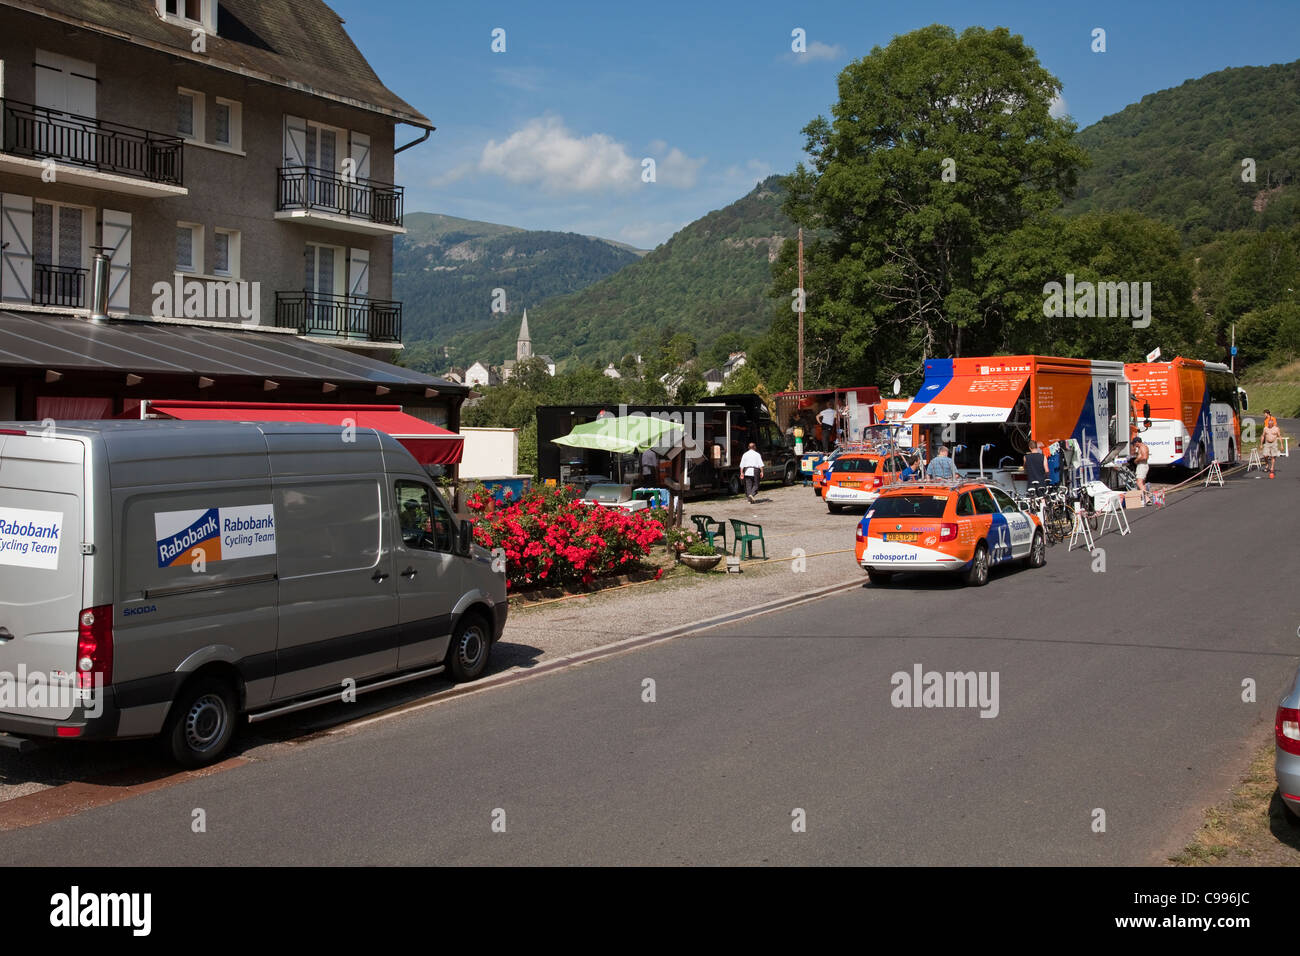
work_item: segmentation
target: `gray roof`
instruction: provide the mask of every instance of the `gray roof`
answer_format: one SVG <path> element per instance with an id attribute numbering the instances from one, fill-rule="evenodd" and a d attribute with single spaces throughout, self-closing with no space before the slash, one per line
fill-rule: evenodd
<path id="1" fill-rule="evenodd" d="M 206 54 L 192 53 L 189 29 L 163 21 L 157 14 L 154 0 L 0 0 L 0 5 L 48 17 L 168 53 L 178 57 L 376 111 L 417 126 L 432 127 L 429 119 L 385 86 L 348 35 L 338 14 L 320 0 L 219 0 L 217 35 L 206 38 Z M 412 38 L 412 55 L 422 51 L 428 39 Z"/>
<path id="2" fill-rule="evenodd" d="M 466 386 L 329 346 L 303 341 L 295 336 L 236 329 L 229 330 L 127 321 L 94 323 L 82 318 L 0 312 L 0 368 L 45 368 L 54 370 L 117 371 L 176 375 L 241 376 L 286 381 L 300 380 L 327 381 L 340 385 L 377 385 L 434 388 L 446 394 L 465 394 Z"/>

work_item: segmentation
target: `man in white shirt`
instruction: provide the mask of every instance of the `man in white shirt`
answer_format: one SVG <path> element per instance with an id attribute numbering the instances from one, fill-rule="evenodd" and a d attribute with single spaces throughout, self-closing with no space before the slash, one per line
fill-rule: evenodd
<path id="1" fill-rule="evenodd" d="M 763 475 L 764 462 L 754 443 L 750 442 L 747 450 L 740 460 L 740 469 L 745 482 L 745 490 L 748 501 L 753 504 L 759 489 L 759 483 Z"/>
<path id="2" fill-rule="evenodd" d="M 822 431 L 823 451 L 828 452 L 834 447 L 834 438 L 836 422 L 836 413 L 833 403 L 828 405 L 818 413 L 817 419 L 822 425 Z"/>
<path id="3" fill-rule="evenodd" d="M 658 473 L 658 457 L 652 446 L 642 451 L 641 460 L 641 487 L 654 487 Z"/>

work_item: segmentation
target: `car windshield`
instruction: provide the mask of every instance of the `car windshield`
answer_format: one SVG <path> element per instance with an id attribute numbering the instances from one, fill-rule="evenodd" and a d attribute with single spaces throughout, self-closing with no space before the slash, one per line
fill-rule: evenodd
<path id="1" fill-rule="evenodd" d="M 938 518 L 943 515 L 948 499 L 947 494 L 931 495 L 889 495 L 878 498 L 868 513 L 867 517 L 886 518 Z"/>
<path id="2" fill-rule="evenodd" d="M 848 472 L 867 473 L 874 473 L 878 462 L 874 459 L 849 457 L 845 457 L 835 461 L 833 465 L 833 471 L 837 474 Z"/>

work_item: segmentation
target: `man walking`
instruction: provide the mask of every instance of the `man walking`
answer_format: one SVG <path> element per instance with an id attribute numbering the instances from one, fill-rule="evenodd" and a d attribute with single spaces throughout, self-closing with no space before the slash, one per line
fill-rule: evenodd
<path id="1" fill-rule="evenodd" d="M 750 442 L 747 450 L 740 460 L 741 473 L 744 478 L 747 499 L 752 505 L 759 490 L 759 484 L 762 478 L 764 466 L 763 460 L 754 442 Z"/>
<path id="2" fill-rule="evenodd" d="M 1269 410 L 1265 408 L 1265 426 L 1261 435 L 1261 442 L 1260 446 L 1261 456 L 1267 459 L 1270 479 L 1275 478 L 1275 465 L 1279 452 L 1281 433 L 1276 420 Z"/>

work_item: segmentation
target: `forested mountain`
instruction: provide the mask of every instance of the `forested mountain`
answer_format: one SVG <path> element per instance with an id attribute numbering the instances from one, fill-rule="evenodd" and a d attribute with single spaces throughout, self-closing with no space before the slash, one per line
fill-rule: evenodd
<path id="1" fill-rule="evenodd" d="M 535 231 L 426 213 L 416 213 L 406 216 L 407 233 L 394 243 L 394 297 L 404 302 L 404 340 L 409 344 L 432 342 L 440 348 L 485 329 L 510 332 L 511 357 L 522 310 L 548 298 L 578 290 L 636 261 L 642 252 L 615 242 L 568 233 Z M 507 313 L 492 313 L 493 289 L 504 289 Z M 477 358 L 454 352 L 451 359 L 465 364 Z"/>
<path id="2" fill-rule="evenodd" d="M 1076 141 L 1089 152 L 1092 165 L 1081 173 L 1076 197 L 1067 205 L 1067 212 L 1132 211 L 1175 225 L 1189 242 L 1203 243 L 1224 230 L 1291 225 L 1300 211 L 1300 61 L 1279 66 L 1229 68 L 1150 95 L 1077 133 Z"/>

